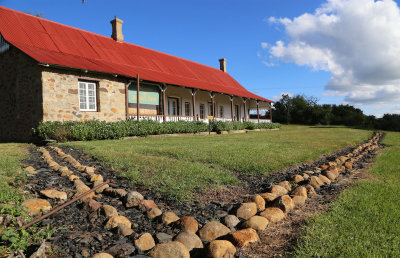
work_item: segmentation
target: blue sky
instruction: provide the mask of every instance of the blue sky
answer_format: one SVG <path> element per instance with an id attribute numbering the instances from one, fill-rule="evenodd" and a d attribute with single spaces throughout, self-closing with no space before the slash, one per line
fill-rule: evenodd
<path id="1" fill-rule="evenodd" d="M 293 34 L 287 33 L 288 25 L 284 22 L 271 22 L 270 17 L 293 19 L 307 13 L 313 14 L 325 1 L 309 0 L 196 0 L 87 0 L 84 5 L 81 0 L 0 0 L 0 5 L 24 12 L 40 13 L 44 18 L 107 36 L 111 34 L 110 20 L 115 16 L 124 20 L 123 29 L 125 41 L 181 57 L 214 67 L 219 67 L 218 58 L 227 58 L 227 71 L 244 86 L 251 91 L 266 98 L 273 99 L 283 93 L 313 95 L 323 103 L 338 104 L 344 102 L 357 105 L 367 113 L 380 115 L 384 112 L 397 112 L 397 107 L 383 109 L 378 112 L 367 101 L 355 101 L 348 95 L 342 94 L 335 89 L 335 94 L 327 94 L 325 87 L 332 76 L 332 68 L 326 69 L 317 67 L 309 61 L 305 61 L 306 65 L 291 55 L 288 47 L 274 52 L 272 47 L 280 40 L 287 44 L 295 40 Z M 268 47 L 262 47 L 263 42 L 268 44 Z M 359 2 L 368 0 L 353 0 Z M 304 60 L 310 57 L 304 56 Z"/>

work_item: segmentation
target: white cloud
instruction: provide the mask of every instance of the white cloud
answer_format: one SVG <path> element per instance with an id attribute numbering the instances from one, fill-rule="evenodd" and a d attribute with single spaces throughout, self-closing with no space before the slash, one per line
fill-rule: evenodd
<path id="1" fill-rule="evenodd" d="M 272 61 L 267 61 L 263 60 L 262 63 L 267 66 L 270 67 L 277 65 Z"/>
<path id="2" fill-rule="evenodd" d="M 292 19 L 271 17 L 267 21 L 282 26 L 288 38 L 288 42 L 278 41 L 273 44 L 263 42 L 261 46 L 268 51 L 275 59 L 285 62 L 293 62 L 300 66 L 306 66 L 316 70 L 328 71 L 333 75 L 324 88 L 332 95 L 344 97 L 346 103 L 364 106 L 375 106 L 384 105 L 394 113 L 395 108 L 390 108 L 391 104 L 400 102 L 400 9 L 393 0 L 376 1 L 372 0 L 329 0 L 312 14 L 306 13 Z M 275 63 L 269 59 L 266 63 Z"/>
<path id="3" fill-rule="evenodd" d="M 265 49 L 269 47 L 269 44 L 266 42 L 261 42 L 261 46 L 264 50 Z"/>

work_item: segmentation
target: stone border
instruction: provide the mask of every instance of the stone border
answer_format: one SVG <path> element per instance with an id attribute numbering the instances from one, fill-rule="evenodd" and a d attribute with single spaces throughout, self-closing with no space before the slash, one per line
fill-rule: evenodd
<path id="1" fill-rule="evenodd" d="M 337 179 L 341 173 L 353 173 L 353 165 L 365 155 L 379 148 L 378 142 L 383 135 L 382 133 L 375 133 L 370 139 L 345 155 L 338 157 L 335 161 L 326 163 L 303 173 L 293 175 L 285 181 L 280 182 L 270 187 L 270 191 L 245 197 L 245 202 L 238 205 L 237 209 L 233 210 L 233 214 L 228 214 L 219 221 L 213 221 L 209 222 L 199 229 L 199 224 L 194 217 L 188 216 L 180 218 L 171 211 L 162 211 L 153 200 L 147 200 L 137 191 L 128 192 L 123 189 L 115 189 L 107 185 L 96 191 L 98 194 L 102 193 L 113 196 L 122 200 L 126 208 L 136 207 L 146 214 L 149 220 L 159 218 L 164 225 L 173 224 L 180 228 L 181 232 L 173 238 L 172 236 L 153 236 L 145 231 L 134 241 L 135 247 L 153 257 L 190 257 L 191 252 L 197 254 L 201 253 L 202 257 L 233 257 L 239 249 L 244 247 L 250 243 L 260 241 L 257 231 L 266 230 L 268 224 L 277 222 L 285 218 L 292 209 L 303 206 L 308 199 L 316 195 L 315 189 L 319 189 L 322 185 L 329 184 Z M 93 199 L 94 193 L 83 200 L 86 206 L 95 211 L 101 208 L 108 219 L 105 229 L 127 237 L 132 234 L 131 221 L 123 216 L 119 216 L 116 208 L 109 205 L 102 205 Z M 90 189 L 79 177 L 66 167 L 61 166 L 55 162 L 46 148 L 41 147 L 42 157 L 51 169 L 70 179 L 73 182 L 77 195 Z M 103 182 L 103 176 L 95 173 L 94 167 L 83 166 L 72 156 L 63 152 L 60 148 L 52 146 L 50 148 L 90 180 L 95 186 Z M 96 254 L 91 257 L 112 257 L 109 251 Z M 159 240 L 163 237 L 168 238 L 167 242 Z M 159 243 L 156 245 L 154 238 L 157 238 Z M 49 196 L 43 194 L 49 198 L 60 198 Z"/>

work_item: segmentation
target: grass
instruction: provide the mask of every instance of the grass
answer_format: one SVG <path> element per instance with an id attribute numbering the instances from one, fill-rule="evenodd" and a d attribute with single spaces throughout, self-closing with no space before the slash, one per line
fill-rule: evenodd
<path id="1" fill-rule="evenodd" d="M 15 203 L 20 201 L 22 197 L 17 189 L 17 187 L 23 183 L 26 179 L 25 174 L 21 168 L 21 160 L 27 157 L 27 150 L 26 145 L 22 144 L 10 143 L 0 143 L 0 203 Z"/>
<path id="2" fill-rule="evenodd" d="M 26 250 L 31 244 L 38 243 L 40 244 L 44 239 L 48 239 L 60 229 L 52 229 L 48 226 L 43 228 L 36 226 L 32 226 L 27 229 L 15 230 L 19 227 L 16 222 L 16 218 L 20 216 L 26 217 L 28 223 L 32 219 L 22 208 L 19 204 L 26 198 L 21 194 L 20 189 L 24 182 L 26 182 L 26 174 L 22 168 L 21 160 L 28 157 L 27 144 L 7 143 L 0 143 L 0 214 L 9 214 L 12 218 L 11 223 L 8 227 L 0 226 L 0 256 L 4 257 L 16 250 Z"/>
<path id="3" fill-rule="evenodd" d="M 322 154 L 341 148 L 347 145 L 353 145 L 366 139 L 371 135 L 371 131 L 358 130 L 342 127 L 324 128 L 300 126 L 283 126 L 280 131 L 253 132 L 244 134 L 193 136 L 159 137 L 153 137 L 122 140 L 113 140 L 82 142 L 72 142 L 63 144 L 82 149 L 108 164 L 112 164 L 115 169 L 121 171 L 134 182 L 150 186 L 156 191 L 172 199 L 180 201 L 190 200 L 194 192 L 200 192 L 208 188 L 223 185 L 231 185 L 240 183 L 236 175 L 265 174 L 303 162 L 311 161 L 317 158 Z"/>
<path id="4" fill-rule="evenodd" d="M 384 141 L 388 146 L 381 155 L 376 158 L 376 162 L 369 172 L 374 175 L 372 180 L 359 182 L 353 187 L 343 192 L 328 213 L 313 218 L 305 229 L 304 234 L 300 240 L 294 254 L 299 257 L 400 257 L 400 162 L 400 133 L 393 133 L 389 132 Z"/>

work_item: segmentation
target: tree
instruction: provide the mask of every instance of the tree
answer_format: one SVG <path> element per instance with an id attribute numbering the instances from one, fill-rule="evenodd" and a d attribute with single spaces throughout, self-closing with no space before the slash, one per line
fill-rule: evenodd
<path id="1" fill-rule="evenodd" d="M 273 116 L 274 121 L 287 124 L 290 122 L 290 116 L 291 104 L 292 100 L 290 96 L 287 94 L 283 94 L 280 100 L 274 103 Z"/>
<path id="2" fill-rule="evenodd" d="M 358 126 L 362 124 L 363 124 L 364 118 L 365 116 L 361 110 L 352 106 L 348 105 L 333 105 L 332 110 L 333 117 L 332 120 L 332 124 L 341 125 L 354 126 Z"/>
<path id="3" fill-rule="evenodd" d="M 382 118 L 376 119 L 376 117 L 371 115 L 369 116 L 365 115 L 362 110 L 350 105 L 332 105 L 328 104 L 318 105 L 318 99 L 314 97 L 308 97 L 304 95 L 297 95 L 291 98 L 288 94 L 284 94 L 274 105 L 273 114 L 274 122 L 284 123 L 289 124 L 289 123 L 311 125 L 321 124 L 324 125 L 342 125 L 368 129 L 378 129 L 396 131 L 400 131 L 400 114 L 385 114 Z"/>
<path id="4" fill-rule="evenodd" d="M 30 11 L 25 12 L 30 15 L 31 15 L 38 17 L 43 17 L 43 15 L 39 13 L 34 14 L 30 13 L 32 12 Z"/>
<path id="5" fill-rule="evenodd" d="M 376 121 L 377 123 L 376 127 L 379 129 L 385 130 L 396 131 L 400 131 L 400 115 L 398 114 L 385 114 L 384 116 Z"/>
<path id="6" fill-rule="evenodd" d="M 313 106 L 312 106 L 304 95 L 297 95 L 292 98 L 291 104 L 291 108 L 290 112 L 291 122 L 297 124 L 312 124 L 312 110 Z"/>

